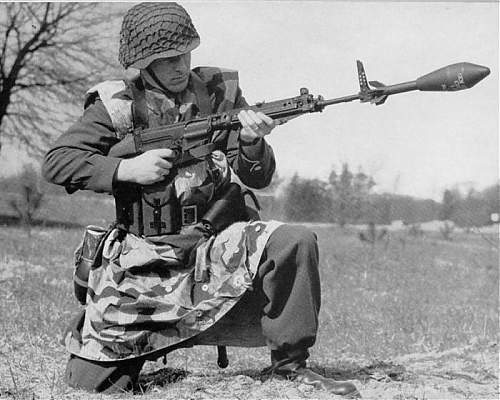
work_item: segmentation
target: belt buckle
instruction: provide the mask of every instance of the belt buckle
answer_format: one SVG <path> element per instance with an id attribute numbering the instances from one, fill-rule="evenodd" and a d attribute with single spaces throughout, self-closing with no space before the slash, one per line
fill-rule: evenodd
<path id="1" fill-rule="evenodd" d="M 190 205 L 188 206 L 182 206 L 181 209 L 181 216 L 182 224 L 183 226 L 196 224 L 198 221 L 198 217 L 197 206 L 195 205 Z"/>

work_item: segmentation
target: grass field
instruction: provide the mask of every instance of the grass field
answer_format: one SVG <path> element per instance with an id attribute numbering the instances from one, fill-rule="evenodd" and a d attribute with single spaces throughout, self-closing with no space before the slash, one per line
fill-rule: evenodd
<path id="1" fill-rule="evenodd" d="M 393 231 L 388 241 L 372 246 L 359 240 L 356 232 L 333 227 L 313 227 L 319 238 L 321 252 L 322 304 L 320 332 L 316 346 L 311 351 L 310 365 L 327 376 L 356 380 L 364 398 L 389 399 L 498 399 L 498 235 L 456 234 L 453 241 L 445 241 L 431 234 L 416 239 Z M 62 380 L 67 355 L 59 343 L 67 322 L 79 307 L 72 294 L 72 253 L 81 236 L 81 230 L 35 228 L 29 240 L 25 232 L 18 227 L 1 227 L 0 233 L 0 399 L 78 399 L 131 398 L 131 393 L 113 396 L 93 395 L 67 388 Z M 225 371 L 217 369 L 215 348 L 199 347 L 170 353 L 166 367 L 160 362 L 146 364 L 141 379 L 144 399 L 216 399 L 333 398 L 327 394 L 292 382 L 273 380 L 260 382 L 258 372 L 270 362 L 266 349 L 228 349 L 230 365 Z"/>

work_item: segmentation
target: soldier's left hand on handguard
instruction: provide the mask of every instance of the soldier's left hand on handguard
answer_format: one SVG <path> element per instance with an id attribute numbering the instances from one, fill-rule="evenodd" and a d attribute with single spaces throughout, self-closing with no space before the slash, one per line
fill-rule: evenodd
<path id="1" fill-rule="evenodd" d="M 243 110 L 238 113 L 238 118 L 242 125 L 240 136 L 240 140 L 245 144 L 255 143 L 258 139 L 270 134 L 276 125 L 275 121 L 273 119 L 261 112 L 255 112 L 252 110 Z"/>

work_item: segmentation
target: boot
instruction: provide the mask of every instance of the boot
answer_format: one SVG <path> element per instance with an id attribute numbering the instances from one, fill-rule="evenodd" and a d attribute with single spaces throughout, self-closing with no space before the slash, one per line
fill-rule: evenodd
<path id="1" fill-rule="evenodd" d="M 332 394 L 350 399 L 356 399 L 361 398 L 361 394 L 353 383 L 348 381 L 337 381 L 331 378 L 327 378 L 313 371 L 306 367 L 306 360 L 309 356 L 309 352 L 305 349 L 298 348 L 293 350 L 283 351 L 271 350 L 271 357 L 272 365 L 261 372 L 264 375 L 281 376 L 287 379 L 294 380 L 300 383 L 313 386 L 317 389 L 326 391 Z"/>

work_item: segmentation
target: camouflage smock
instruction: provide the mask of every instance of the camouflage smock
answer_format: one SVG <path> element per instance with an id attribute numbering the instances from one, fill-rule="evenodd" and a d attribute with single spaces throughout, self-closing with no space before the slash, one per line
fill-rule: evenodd
<path id="1" fill-rule="evenodd" d="M 171 346 L 200 333 L 210 327 L 227 313 L 238 301 L 247 290 L 252 288 L 252 280 L 255 275 L 267 240 L 280 223 L 275 221 L 237 222 L 217 235 L 211 237 L 197 248 L 195 266 L 188 268 L 179 267 L 175 260 L 175 251 L 167 245 L 162 245 L 128 233 L 122 241 L 117 238 L 118 230 L 113 231 L 107 239 L 103 251 L 103 265 L 90 271 L 86 310 L 82 329 L 77 336 L 70 330 L 65 339 L 67 349 L 72 353 L 88 359 L 103 361 L 132 358 Z M 192 287 L 197 283 L 206 294 L 196 305 L 192 300 Z"/>
<path id="2" fill-rule="evenodd" d="M 66 347 L 72 353 L 84 358 L 101 361 L 108 361 L 137 357 L 173 346 L 206 330 L 226 314 L 252 285 L 264 248 L 271 234 L 281 223 L 274 221 L 236 222 L 218 234 L 198 243 L 192 265 L 186 267 L 184 250 L 177 247 L 169 241 L 168 235 L 146 238 L 114 229 L 108 236 L 102 250 L 102 265 L 90 271 L 88 284 L 87 301 L 83 322 L 78 329 L 70 329 L 65 336 Z M 130 100 L 117 95 L 124 89 L 122 82 L 115 82 L 93 88 L 99 95 L 112 119 L 118 135 L 124 135 L 130 128 Z M 146 91 L 148 105 L 158 120 L 156 124 L 173 123 L 182 113 L 189 118 L 198 97 L 188 90 L 183 95 L 182 104 L 178 107 L 156 91 Z M 183 176 L 176 177 L 176 187 L 183 187 L 178 195 L 185 195 L 185 191 L 201 185 L 206 177 L 196 164 L 190 171 L 181 170 Z M 225 89 L 221 100 L 227 102 L 225 108 L 231 108 L 231 100 L 236 94 L 237 80 L 226 79 L 221 86 Z M 230 175 L 225 158 L 218 165 L 223 179 Z M 193 289 L 196 284 L 203 295 L 193 302 Z M 210 71 L 202 70 L 206 77 Z M 225 76 L 235 77 L 230 73 Z"/>

